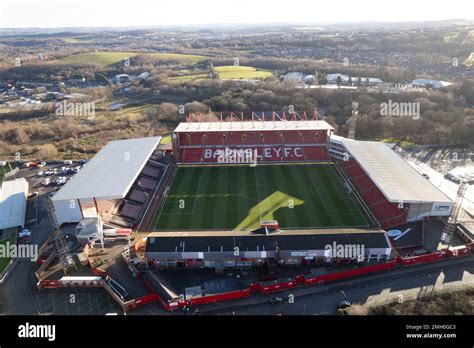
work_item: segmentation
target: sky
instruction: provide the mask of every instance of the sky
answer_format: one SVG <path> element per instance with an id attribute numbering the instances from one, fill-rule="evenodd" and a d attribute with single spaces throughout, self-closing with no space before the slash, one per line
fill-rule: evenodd
<path id="1" fill-rule="evenodd" d="M 387 22 L 440 20 L 460 18 L 474 20 L 474 0 L 328 0 L 151 0 L 0 0 L 0 28 L 25 28 L 40 27 L 44 28 L 67 27 L 173 26 L 220 24 L 323 23 L 342 22 L 381 21 Z"/>

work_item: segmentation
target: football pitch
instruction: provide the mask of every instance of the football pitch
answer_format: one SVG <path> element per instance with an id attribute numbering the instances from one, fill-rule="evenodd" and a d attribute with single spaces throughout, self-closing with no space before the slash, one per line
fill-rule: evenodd
<path id="1" fill-rule="evenodd" d="M 347 227 L 368 227 L 372 224 L 360 205 L 344 185 L 343 181 L 333 164 L 294 165 L 259 165 L 255 167 L 245 166 L 195 167 L 179 167 L 168 194 L 160 210 L 156 212 L 151 226 L 152 230 L 250 230 L 260 227 L 260 221 L 277 220 L 281 228 L 292 229 Z"/>

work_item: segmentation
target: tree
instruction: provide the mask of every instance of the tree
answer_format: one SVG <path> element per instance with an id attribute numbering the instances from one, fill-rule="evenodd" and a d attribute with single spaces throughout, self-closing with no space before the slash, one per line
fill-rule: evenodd
<path id="1" fill-rule="evenodd" d="M 58 151 L 55 145 L 53 144 L 46 144 L 39 146 L 37 149 L 36 155 L 39 159 L 44 160 L 49 159 L 53 159 L 58 155 Z"/>

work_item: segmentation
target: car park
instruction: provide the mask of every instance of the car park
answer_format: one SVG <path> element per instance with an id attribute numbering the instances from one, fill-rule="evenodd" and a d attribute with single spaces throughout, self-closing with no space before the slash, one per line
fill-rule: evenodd
<path id="1" fill-rule="evenodd" d="M 65 177 L 58 177 L 57 179 L 53 181 L 53 183 L 55 186 L 59 186 L 63 185 L 67 182 L 67 178 Z"/>

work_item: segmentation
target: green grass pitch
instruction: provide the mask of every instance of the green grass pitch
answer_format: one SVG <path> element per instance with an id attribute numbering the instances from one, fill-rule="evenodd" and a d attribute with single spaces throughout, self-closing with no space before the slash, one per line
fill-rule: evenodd
<path id="1" fill-rule="evenodd" d="M 343 180 L 332 164 L 300 165 L 259 165 L 255 167 L 245 166 L 179 167 L 169 193 L 160 210 L 156 213 L 151 228 L 155 230 L 248 230 L 258 228 L 261 221 L 277 220 L 281 228 L 294 229 L 345 227 L 368 227 L 372 225 L 362 208 L 343 185 Z"/>

